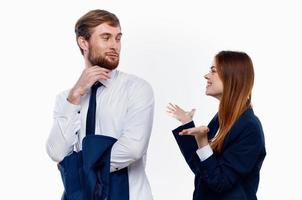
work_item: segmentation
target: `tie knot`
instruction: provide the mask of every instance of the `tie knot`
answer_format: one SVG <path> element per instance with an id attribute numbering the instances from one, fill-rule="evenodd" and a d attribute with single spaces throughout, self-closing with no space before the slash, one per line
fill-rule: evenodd
<path id="1" fill-rule="evenodd" d="M 93 90 L 97 90 L 100 86 L 104 85 L 100 82 L 98 81 L 94 83 L 91 88 Z"/>

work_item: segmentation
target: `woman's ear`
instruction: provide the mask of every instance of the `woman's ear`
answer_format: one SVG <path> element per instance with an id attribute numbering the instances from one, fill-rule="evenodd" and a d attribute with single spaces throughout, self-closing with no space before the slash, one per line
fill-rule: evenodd
<path id="1" fill-rule="evenodd" d="M 84 52 L 88 50 L 89 46 L 88 42 L 84 37 L 80 36 L 80 38 L 79 36 L 77 40 L 79 47 L 80 45 L 80 47 Z"/>

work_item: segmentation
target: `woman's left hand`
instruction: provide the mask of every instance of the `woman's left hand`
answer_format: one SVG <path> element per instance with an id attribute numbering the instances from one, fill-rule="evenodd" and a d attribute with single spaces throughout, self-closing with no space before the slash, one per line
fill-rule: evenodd
<path id="1" fill-rule="evenodd" d="M 199 148 L 200 148 L 207 145 L 208 143 L 208 138 L 207 133 L 209 132 L 209 128 L 206 126 L 198 126 L 200 127 L 196 127 L 182 130 L 179 134 L 180 135 L 193 135 L 195 137 L 196 141 L 198 144 Z"/>

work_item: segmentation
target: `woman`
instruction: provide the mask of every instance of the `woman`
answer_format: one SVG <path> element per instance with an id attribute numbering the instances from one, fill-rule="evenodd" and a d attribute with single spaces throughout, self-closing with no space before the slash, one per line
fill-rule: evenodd
<path id="1" fill-rule="evenodd" d="M 221 51 L 215 56 L 209 73 L 204 76 L 207 81 L 206 94 L 216 98 L 220 101 L 218 112 L 207 126 L 203 126 L 195 127 L 194 123 L 192 119 L 194 111 L 186 112 L 178 106 L 170 103 L 167 108 L 167 112 L 184 124 L 172 131 L 183 155 L 186 161 L 195 175 L 195 188 L 193 196 L 193 200 L 251 200 L 257 199 L 256 194 L 259 181 L 259 172 L 266 154 L 263 131 L 260 121 L 254 114 L 251 103 L 251 96 L 254 79 L 254 73 L 252 61 L 246 53 L 230 51 Z"/>

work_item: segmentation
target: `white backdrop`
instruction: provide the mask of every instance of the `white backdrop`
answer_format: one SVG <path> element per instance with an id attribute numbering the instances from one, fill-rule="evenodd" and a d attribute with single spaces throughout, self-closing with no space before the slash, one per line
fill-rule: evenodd
<path id="1" fill-rule="evenodd" d="M 108 10 L 114 13 L 120 18 L 123 34 L 120 70 L 135 74 L 149 81 L 154 89 L 156 105 L 153 129 L 148 152 L 147 171 L 155 200 L 186 200 L 192 198 L 193 186 L 193 175 L 185 163 L 171 133 L 172 129 L 179 125 L 177 121 L 165 114 L 165 107 L 170 102 L 177 103 L 187 109 L 196 108 L 195 123 L 200 124 L 207 124 L 217 110 L 218 101 L 204 95 L 206 82 L 202 76 L 208 72 L 214 54 L 221 50 L 239 50 L 247 52 L 253 60 L 256 74 L 253 96 L 254 111 L 262 121 L 266 139 L 267 156 L 263 165 L 258 193 L 259 199 L 301 199 L 301 143 L 301 78 L 301 56 L 302 36 L 301 23 L 302 13 L 297 1 L 237 1 L 233 0 L 223 1 L 214 0 L 204 1 L 183 0 L 117 1 L 94 0 L 64 1 L 55 0 L 49 1 L 1 1 L 0 12 L 1 37 L 0 82 L 1 91 L 0 106 L 1 127 L 0 156 L 1 160 L 0 181 L 1 186 L 0 199 L 59 199 L 63 190 L 59 172 L 46 153 L 45 144 L 52 122 L 52 112 L 54 105 L 55 95 L 61 91 L 73 86 L 83 68 L 83 60 L 76 44 L 73 29 L 76 20 L 89 10 L 98 8 Z"/>

